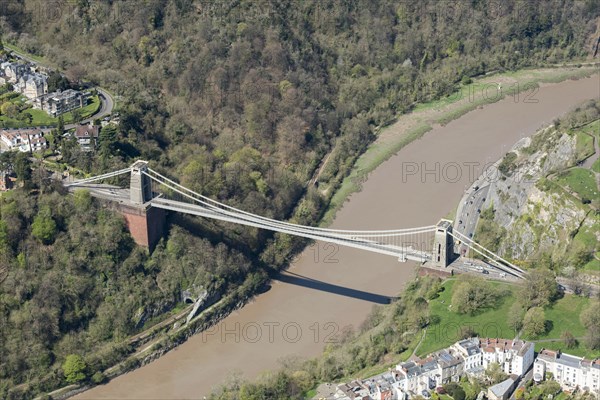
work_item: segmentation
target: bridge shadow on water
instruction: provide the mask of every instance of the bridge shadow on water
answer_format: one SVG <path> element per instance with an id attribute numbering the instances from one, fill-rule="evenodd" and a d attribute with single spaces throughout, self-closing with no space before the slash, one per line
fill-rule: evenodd
<path id="1" fill-rule="evenodd" d="M 397 298 L 345 287 L 321 281 L 288 271 L 285 271 L 271 278 L 274 280 L 295 285 L 339 295 L 358 299 L 378 304 L 389 304 Z"/>

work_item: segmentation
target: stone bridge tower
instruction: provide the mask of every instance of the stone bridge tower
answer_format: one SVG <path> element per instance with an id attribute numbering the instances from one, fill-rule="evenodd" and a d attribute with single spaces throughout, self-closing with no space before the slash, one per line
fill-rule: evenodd
<path id="1" fill-rule="evenodd" d="M 147 247 L 151 252 L 164 234 L 165 220 L 165 214 L 164 210 L 152 207 L 150 202 L 152 199 L 152 182 L 150 178 L 144 174 L 148 167 L 148 162 L 144 161 L 137 161 L 131 166 L 130 189 L 130 201 L 127 203 L 121 203 L 119 208 L 125 219 L 130 232 L 135 241 L 138 245 Z"/>
<path id="2" fill-rule="evenodd" d="M 434 266 L 446 268 L 453 260 L 454 252 L 454 248 L 453 237 L 448 233 L 452 233 L 452 221 L 443 219 L 438 222 L 436 229 L 434 240 L 433 257 L 432 261 Z"/>
<path id="3" fill-rule="evenodd" d="M 130 200 L 133 204 L 142 205 L 146 203 L 152 199 L 152 190 L 151 179 L 143 173 L 148 170 L 148 162 L 144 161 L 137 161 L 131 166 L 130 189 Z"/>

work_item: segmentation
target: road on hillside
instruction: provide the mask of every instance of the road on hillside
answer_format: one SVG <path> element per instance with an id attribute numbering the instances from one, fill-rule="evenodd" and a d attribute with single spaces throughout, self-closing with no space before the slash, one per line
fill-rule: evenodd
<path id="1" fill-rule="evenodd" d="M 475 232 L 480 213 L 484 204 L 490 188 L 491 186 L 487 185 L 483 187 L 476 187 L 472 194 L 466 197 L 455 222 L 455 229 L 459 232 L 470 238 L 472 238 Z M 463 255 L 468 249 L 467 245 L 463 243 L 459 250 L 459 254 Z"/>
<path id="2" fill-rule="evenodd" d="M 100 119 L 111 114 L 114 107 L 114 100 L 110 94 L 105 90 L 100 88 L 96 88 L 98 94 L 101 101 L 101 106 L 97 113 L 86 119 L 80 121 L 80 124 L 86 124 L 91 122 L 95 119 Z M 75 128 L 78 124 L 69 124 L 65 125 L 65 129 L 71 129 Z"/>

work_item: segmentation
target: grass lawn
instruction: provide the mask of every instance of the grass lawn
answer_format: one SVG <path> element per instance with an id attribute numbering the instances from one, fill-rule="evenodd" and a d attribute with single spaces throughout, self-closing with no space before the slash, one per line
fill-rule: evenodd
<path id="1" fill-rule="evenodd" d="M 429 302 L 430 313 L 439 317 L 439 322 L 428 327 L 426 336 L 417 351 L 417 355 L 423 356 L 451 345 L 460 339 L 460 327 L 469 326 L 481 337 L 514 338 L 516 333 L 506 323 L 509 309 L 515 301 L 519 286 L 498 282 L 492 282 L 496 287 L 510 289 L 510 294 L 503 298 L 500 305 L 496 308 L 486 310 L 474 316 L 458 314 L 448 308 L 451 303 L 452 289 L 457 280 L 448 280 L 443 284 L 444 290 L 439 297 Z M 571 295 L 567 295 L 545 309 L 545 316 L 550 328 L 548 332 L 540 337 L 533 338 L 523 337 L 527 340 L 557 340 L 536 343 L 537 350 L 543 347 L 553 349 L 562 349 L 564 345 L 560 338 L 562 333 L 568 329 L 576 338 L 585 336 L 586 331 L 579 319 L 581 313 L 588 305 L 591 299 Z M 593 352 L 587 349 L 583 343 L 579 343 L 578 347 L 571 349 L 563 349 L 566 353 L 582 356 L 592 357 L 600 355 L 600 351 Z"/>
<path id="2" fill-rule="evenodd" d="M 579 317 L 581 312 L 588 306 L 590 299 L 572 295 L 566 295 L 554 303 L 551 308 L 545 308 L 545 314 L 546 320 L 551 321 L 551 328 L 546 334 L 534 339 L 548 339 L 552 338 L 559 339 L 562 333 L 567 330 L 571 332 L 576 337 L 580 337 L 585 335 L 586 331 L 580 321 Z"/>
<path id="3" fill-rule="evenodd" d="M 0 116 L 0 127 L 6 127 L 15 128 L 33 126 L 56 126 L 58 123 L 58 118 L 54 118 L 43 110 L 29 108 L 23 111 L 31 114 L 33 119 L 31 123 L 14 118 L 10 118 L 6 116 Z M 90 97 L 90 103 L 84 107 L 79 109 L 82 120 L 88 118 L 96 113 L 101 106 L 99 97 L 97 95 Z M 62 115 L 65 123 L 66 124 L 73 123 L 73 116 L 71 111 Z M 15 103 L 24 101 L 23 95 L 10 99 L 11 102 Z"/>
<path id="4" fill-rule="evenodd" d="M 581 132 L 582 131 L 589 134 L 593 136 L 597 139 L 600 139 L 600 120 L 596 120 L 590 123 L 589 123 L 581 128 Z"/>
<path id="5" fill-rule="evenodd" d="M 84 107 L 79 109 L 82 119 L 88 118 L 96 113 L 99 109 L 101 105 L 99 97 L 96 95 L 91 97 L 90 98 L 90 103 Z M 66 124 L 73 123 L 73 117 L 71 111 L 63 115 L 64 120 Z"/>
<path id="6" fill-rule="evenodd" d="M 459 314 L 447 308 L 451 304 L 452 290 L 456 280 L 448 280 L 443 284 L 444 290 L 439 297 L 429 302 L 430 313 L 439 317 L 439 322 L 428 327 L 427 334 L 416 353 L 422 356 L 451 345 L 460 339 L 460 327 L 469 326 L 482 337 L 514 338 L 515 333 L 508 325 L 506 315 L 514 300 L 514 293 L 519 289 L 517 287 L 498 282 L 491 283 L 497 287 L 509 289 L 512 294 L 503 298 L 499 307 L 495 309 L 490 309 L 473 316 Z"/>
<path id="7" fill-rule="evenodd" d="M 574 168 L 562 173 L 557 176 L 557 182 L 564 186 L 568 187 L 573 191 L 579 194 L 580 197 L 590 199 L 596 199 L 599 195 L 594 173 L 588 169 L 580 168 Z"/>
<path id="8" fill-rule="evenodd" d="M 600 173 L 600 158 L 598 158 L 593 164 L 591 169 L 595 172 L 598 173 Z"/>
<path id="9" fill-rule="evenodd" d="M 583 160 L 595 153 L 594 146 L 594 141 L 593 137 L 589 135 L 582 130 L 581 130 L 576 133 L 576 156 L 578 161 Z M 592 125 L 597 125 L 596 121 L 594 124 L 587 125 L 589 126 Z"/>
<path id="10" fill-rule="evenodd" d="M 597 274 L 600 272 L 600 261 L 596 259 L 593 259 L 583 266 L 583 270 L 587 272 L 593 272 Z"/>
<path id="11" fill-rule="evenodd" d="M 594 214 L 590 214 L 587 218 L 586 224 L 581 227 L 578 231 L 574 238 L 574 242 L 581 242 L 586 248 L 598 250 L 598 243 L 596 238 L 600 229 L 600 222 Z M 590 226 L 586 225 L 589 220 L 593 224 Z"/>

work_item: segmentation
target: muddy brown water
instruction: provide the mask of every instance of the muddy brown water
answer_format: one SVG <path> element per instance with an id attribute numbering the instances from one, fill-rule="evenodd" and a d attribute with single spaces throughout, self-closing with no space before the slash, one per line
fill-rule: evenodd
<path id="1" fill-rule="evenodd" d="M 347 327 L 358 327 L 375 304 L 386 303 L 390 297 L 397 295 L 414 273 L 415 263 L 399 263 L 392 257 L 370 253 L 365 251 L 318 243 L 303 252 L 279 281 L 273 282 L 272 288 L 239 311 L 232 314 L 210 331 L 196 335 L 180 346 L 152 363 L 79 395 L 78 399 L 201 399 L 215 387 L 235 376 L 254 378 L 268 370 L 278 368 L 287 357 L 309 357 L 317 355 Z M 336 216 L 333 227 L 348 229 L 388 229 L 432 225 L 454 209 L 474 175 L 482 171 L 482 165 L 499 159 L 518 139 L 531 134 L 583 100 L 600 97 L 600 78 L 596 75 L 590 78 L 542 86 L 530 103 L 509 98 L 473 111 L 443 127 L 436 127 L 422 138 L 405 147 L 371 174 L 360 192 L 353 194 Z"/>

